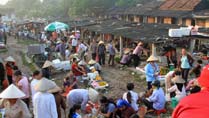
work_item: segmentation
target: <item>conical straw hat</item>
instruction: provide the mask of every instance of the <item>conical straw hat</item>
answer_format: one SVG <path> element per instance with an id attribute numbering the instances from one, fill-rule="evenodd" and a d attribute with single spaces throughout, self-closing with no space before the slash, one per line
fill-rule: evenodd
<path id="1" fill-rule="evenodd" d="M 101 45 L 99 44 L 105 44 L 103 43 L 105 42 L 101 41 L 97 44 Z"/>
<path id="2" fill-rule="evenodd" d="M 152 55 L 147 59 L 147 63 L 148 62 L 158 61 L 158 58 L 156 56 Z"/>
<path id="3" fill-rule="evenodd" d="M 128 54 L 131 50 L 128 48 L 124 50 L 124 54 Z"/>
<path id="4" fill-rule="evenodd" d="M 15 62 L 15 59 L 11 56 L 10 56 L 6 58 L 5 61 L 10 62 Z"/>
<path id="5" fill-rule="evenodd" d="M 42 68 L 46 68 L 52 66 L 53 64 L 53 63 L 47 60 L 47 62 L 46 60 Z"/>
<path id="6" fill-rule="evenodd" d="M 91 88 L 88 90 L 88 93 L 90 101 L 94 102 L 95 104 L 97 102 L 99 95 L 99 93 L 95 90 Z"/>
<path id="7" fill-rule="evenodd" d="M 35 86 L 35 90 L 38 91 L 43 92 L 47 92 L 47 91 L 56 87 L 56 84 L 52 81 L 45 78 L 42 78 Z"/>
<path id="8" fill-rule="evenodd" d="M 0 98 L 9 99 L 21 98 L 25 96 L 25 94 L 13 84 L 12 84 L 0 94 Z"/>
<path id="9" fill-rule="evenodd" d="M 61 91 L 61 88 L 58 86 L 56 86 L 58 85 L 54 82 L 53 81 L 54 85 L 56 85 L 55 87 L 47 91 L 50 93 L 55 93 Z"/>
<path id="10" fill-rule="evenodd" d="M 96 61 L 92 59 L 87 63 L 90 65 L 96 64 Z"/>

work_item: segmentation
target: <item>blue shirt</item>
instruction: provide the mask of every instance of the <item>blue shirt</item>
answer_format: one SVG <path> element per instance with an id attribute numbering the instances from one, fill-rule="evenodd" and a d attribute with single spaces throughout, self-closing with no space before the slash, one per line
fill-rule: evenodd
<path id="1" fill-rule="evenodd" d="M 146 80 L 147 82 L 151 82 L 155 80 L 157 78 L 154 76 L 156 72 L 159 72 L 159 68 L 157 64 L 155 62 L 155 68 L 156 66 L 155 70 L 154 68 L 149 62 L 145 67 Z"/>
<path id="2" fill-rule="evenodd" d="M 80 117 L 82 116 L 77 113 L 73 113 L 72 116 L 72 118 L 82 118 Z"/>
<path id="3" fill-rule="evenodd" d="M 149 98 L 149 101 L 152 102 L 153 102 L 153 108 L 156 110 L 160 110 L 164 109 L 166 100 L 165 99 L 164 90 L 163 92 L 162 88 L 158 88 L 160 89 L 155 89 L 152 94 Z"/>
<path id="4" fill-rule="evenodd" d="M 110 55 L 115 55 L 115 50 L 112 44 L 109 44 L 108 49 Z"/>
<path id="5" fill-rule="evenodd" d="M 108 106 L 107 114 L 108 113 L 113 113 L 116 108 L 114 104 L 113 103 L 109 103 Z"/>
<path id="6" fill-rule="evenodd" d="M 188 69 L 192 67 L 190 66 L 189 61 L 187 56 L 182 56 L 181 61 L 181 68 L 186 69 Z"/>

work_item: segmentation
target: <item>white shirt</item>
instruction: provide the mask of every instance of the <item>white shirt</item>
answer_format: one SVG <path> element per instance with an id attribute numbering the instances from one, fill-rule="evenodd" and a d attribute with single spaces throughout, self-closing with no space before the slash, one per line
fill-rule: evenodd
<path id="1" fill-rule="evenodd" d="M 131 104 L 132 108 L 136 111 L 138 111 L 139 108 L 138 107 L 137 100 L 138 102 L 139 96 L 136 92 L 132 91 L 128 91 L 131 93 L 131 100 L 132 98 Z M 127 92 L 123 94 L 123 99 L 127 101 L 128 101 L 127 98 L 127 93 L 129 92 Z"/>
<path id="2" fill-rule="evenodd" d="M 33 79 L 31 82 L 30 86 L 31 90 L 32 100 L 36 92 L 35 89 L 35 85 L 41 80 Z"/>
<path id="3" fill-rule="evenodd" d="M 53 95 L 49 93 L 37 92 L 34 96 L 33 103 L 34 109 L 33 113 L 34 111 L 34 118 L 58 118 L 58 116 L 57 112 L 55 99 Z"/>
<path id="4" fill-rule="evenodd" d="M 87 48 L 82 42 L 79 46 L 78 51 L 86 51 Z"/>
<path id="5" fill-rule="evenodd" d="M 178 90 L 178 88 L 176 84 L 167 90 L 169 91 L 167 92 L 175 92 L 176 94 L 175 98 L 179 101 L 186 96 L 186 91 L 184 86 L 183 85 L 182 91 Z"/>
<path id="6" fill-rule="evenodd" d="M 76 41 L 78 40 L 74 38 L 73 40 L 72 38 L 72 46 L 77 46 L 78 41 Z"/>

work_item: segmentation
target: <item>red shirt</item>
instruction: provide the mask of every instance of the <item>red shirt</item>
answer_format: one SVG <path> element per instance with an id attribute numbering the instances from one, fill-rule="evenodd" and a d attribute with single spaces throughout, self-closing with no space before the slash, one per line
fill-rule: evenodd
<path id="1" fill-rule="evenodd" d="M 208 118 L 209 116 L 209 90 L 202 90 L 202 91 L 198 93 L 192 94 L 182 99 L 178 105 L 175 109 L 172 115 L 172 118 Z"/>
<path id="2" fill-rule="evenodd" d="M 72 66 L 72 71 L 75 77 L 76 76 L 81 76 L 83 74 L 77 70 L 78 68 L 77 64 L 73 63 Z"/>

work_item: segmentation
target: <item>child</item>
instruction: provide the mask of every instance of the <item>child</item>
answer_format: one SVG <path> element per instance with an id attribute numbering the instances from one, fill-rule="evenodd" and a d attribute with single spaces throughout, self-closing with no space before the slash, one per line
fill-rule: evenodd
<path id="1" fill-rule="evenodd" d="M 81 105 L 77 105 L 79 104 L 75 105 L 71 108 L 69 113 L 68 118 L 82 118 L 80 114 L 81 112 Z"/>
<path id="2" fill-rule="evenodd" d="M 75 78 L 73 73 L 71 71 L 68 76 L 65 77 L 63 81 L 63 86 L 65 90 L 67 88 L 70 87 L 73 89 L 74 89 L 78 88 L 76 78 Z"/>

